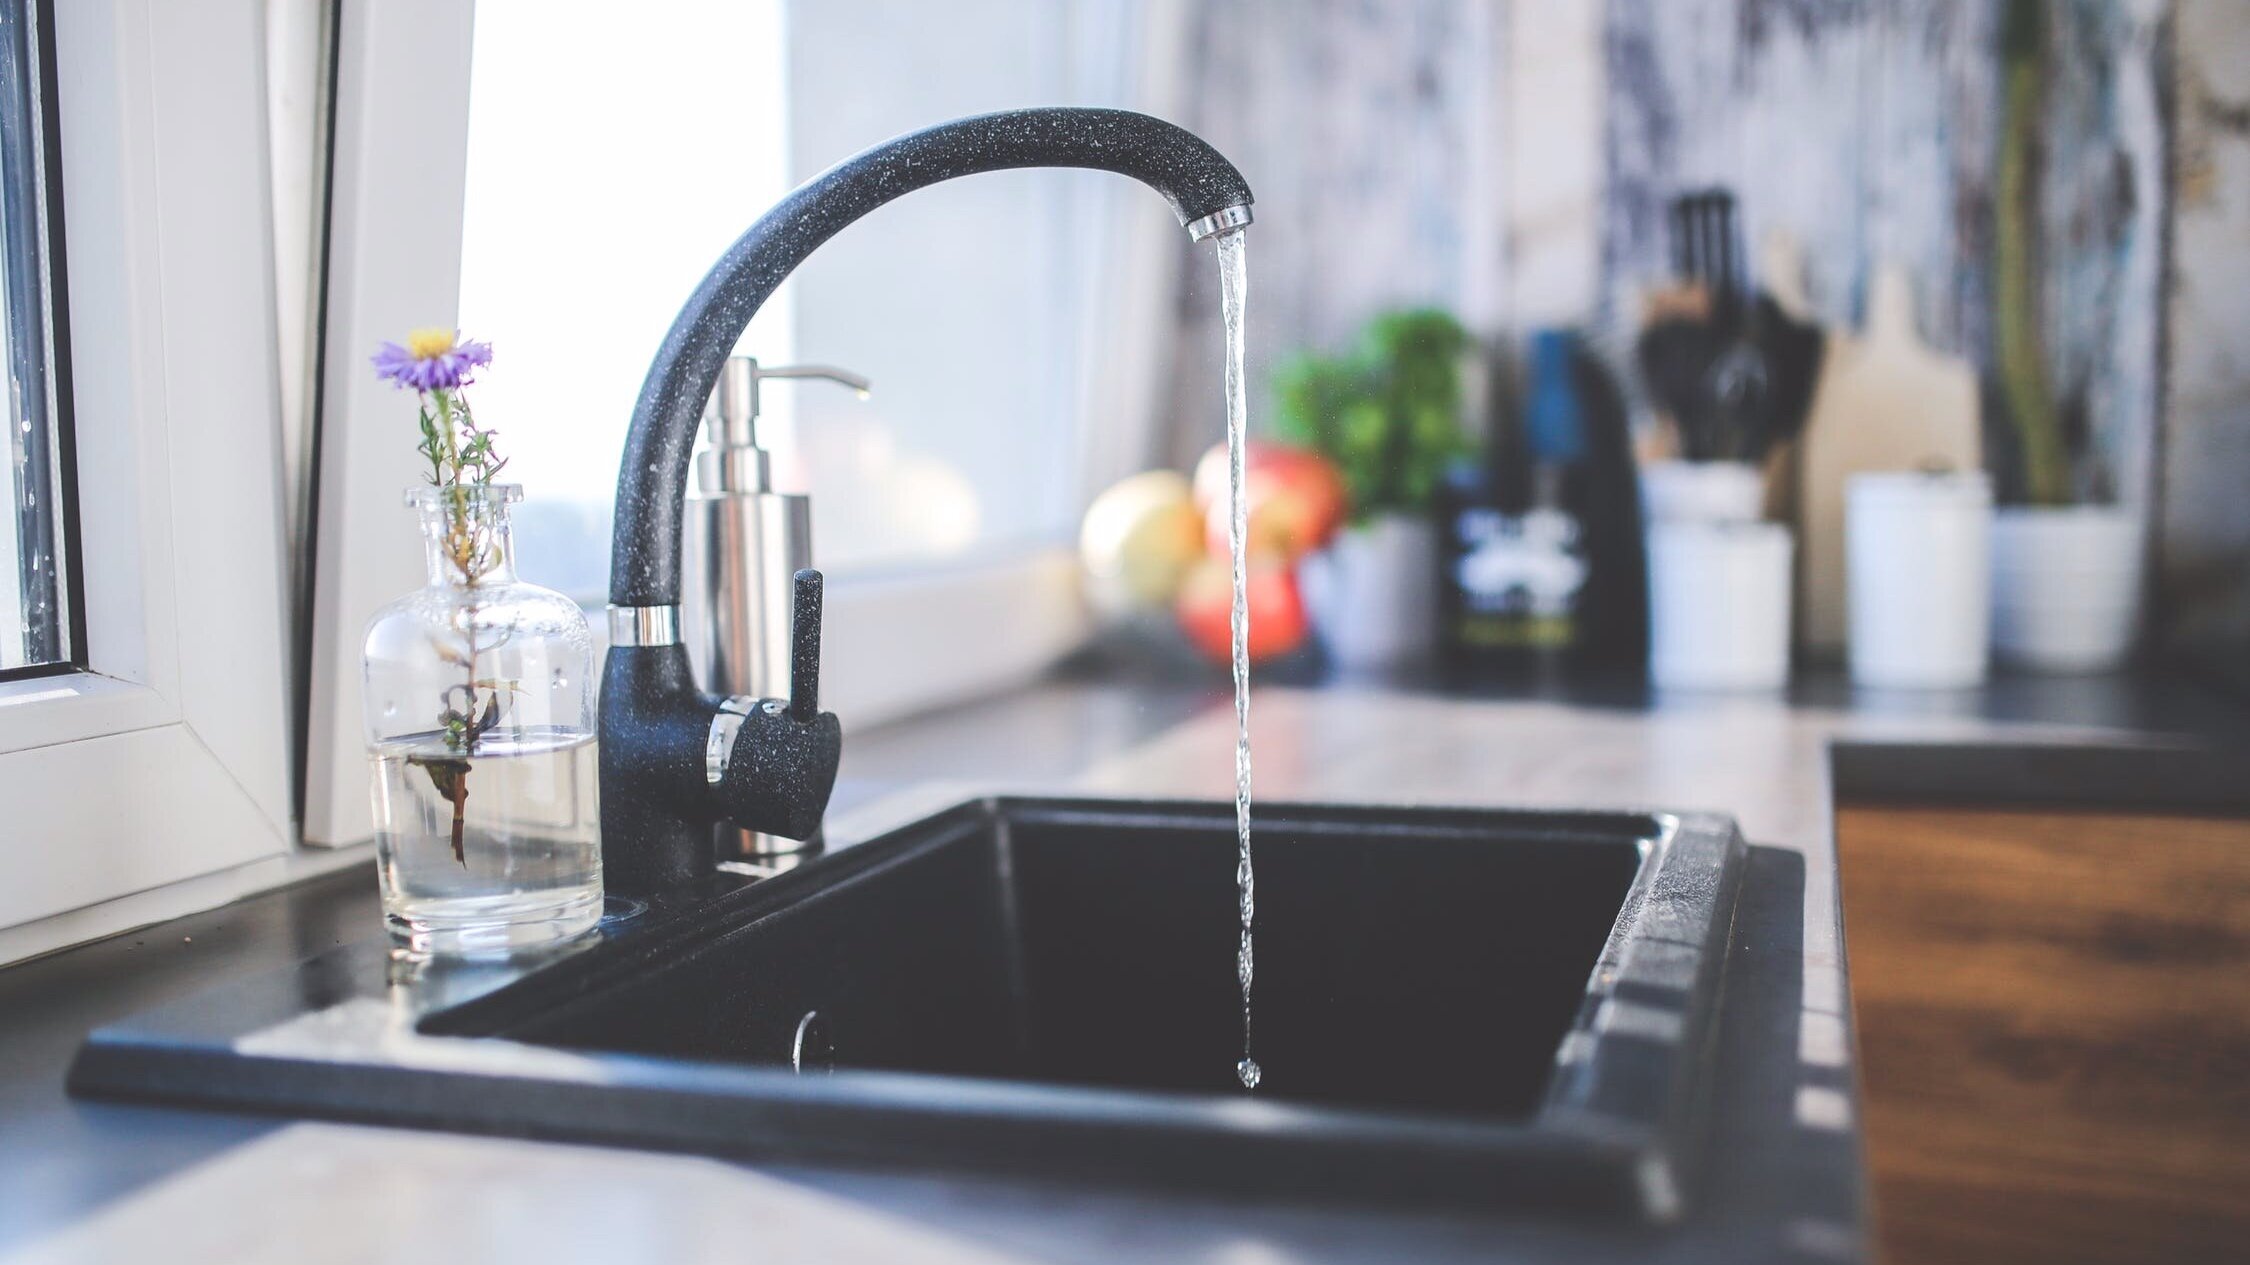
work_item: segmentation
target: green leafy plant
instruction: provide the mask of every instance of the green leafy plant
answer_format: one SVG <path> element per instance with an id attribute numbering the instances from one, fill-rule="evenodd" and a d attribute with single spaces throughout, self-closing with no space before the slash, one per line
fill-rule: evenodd
<path id="1" fill-rule="evenodd" d="M 1354 350 L 1342 356 L 1300 355 L 1277 375 L 1277 434 L 1285 440 L 1318 451 L 1338 466 L 1348 489 L 1354 523 L 1385 513 L 1426 512 L 1447 467 L 1471 449 L 1459 425 L 1462 357 L 1471 344 L 1467 331 L 1450 314 L 1431 308 L 1385 314 L 1371 321 Z"/>

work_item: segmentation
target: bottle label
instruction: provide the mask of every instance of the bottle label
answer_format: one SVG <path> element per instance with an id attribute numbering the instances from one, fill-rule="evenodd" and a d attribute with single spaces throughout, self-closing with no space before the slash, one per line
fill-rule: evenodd
<path id="1" fill-rule="evenodd" d="M 1466 509 L 1455 518 L 1455 554 L 1451 578 L 1460 596 L 1457 637 L 1464 646 L 1545 649 L 1562 649 L 1574 641 L 1576 604 L 1589 572 L 1578 519 L 1558 509 L 1543 506 L 1517 516 L 1486 508 Z"/>

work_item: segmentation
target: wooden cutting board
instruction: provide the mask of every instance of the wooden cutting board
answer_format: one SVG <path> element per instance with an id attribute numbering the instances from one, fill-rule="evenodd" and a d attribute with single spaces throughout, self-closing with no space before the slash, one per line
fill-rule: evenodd
<path id="1" fill-rule="evenodd" d="M 1860 472 L 1926 469 L 1973 470 L 1982 468 L 1978 381 L 1968 361 L 1938 353 L 1921 342 L 1914 328 L 1912 288 L 1903 270 L 1891 265 L 1878 274 L 1870 297 L 1867 328 L 1859 335 L 1838 333 L 1830 339 L 1800 442 L 1798 502 L 1800 536 L 1798 600 L 1800 641 L 1806 650 L 1824 654 L 1843 650 L 1847 629 L 1844 525 L 1846 482 Z"/>

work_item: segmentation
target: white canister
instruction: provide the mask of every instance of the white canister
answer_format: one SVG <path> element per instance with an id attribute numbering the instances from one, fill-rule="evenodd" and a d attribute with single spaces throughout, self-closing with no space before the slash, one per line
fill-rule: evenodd
<path id="1" fill-rule="evenodd" d="M 1763 472 L 1756 464 L 1723 461 L 1695 462 L 1677 460 L 1648 462 L 1639 469 L 1645 516 L 1647 522 L 1754 522 L 1761 518 L 1766 489 Z"/>
<path id="2" fill-rule="evenodd" d="M 1856 685 L 1887 688 L 1964 688 L 1980 684 L 1986 676 L 1989 618 L 1991 487 L 1982 472 L 1921 473 L 1884 472 L 1855 474 L 1847 482 L 1846 547 L 1850 670 Z"/>
<path id="3" fill-rule="evenodd" d="M 1651 678 L 1659 688 L 1695 690 L 1774 690 L 1786 684 L 1789 670 L 1793 538 L 1786 526 L 1762 522 L 1656 522 L 1649 528 Z"/>

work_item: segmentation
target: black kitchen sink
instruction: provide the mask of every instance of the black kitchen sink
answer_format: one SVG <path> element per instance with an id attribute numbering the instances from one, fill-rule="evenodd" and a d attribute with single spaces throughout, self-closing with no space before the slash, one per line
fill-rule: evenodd
<path id="1" fill-rule="evenodd" d="M 328 985 L 291 1007 L 250 999 L 160 1015 L 92 1037 L 73 1075 L 79 1091 L 682 1149 L 1061 1172 L 1187 1187 L 1410 1196 L 1620 1212 L 1661 1220 L 1679 1212 L 1692 1179 L 1742 843 L 1725 818 L 1260 805 L 1254 823 L 1257 899 L 1254 1053 L 1265 1075 L 1254 1093 L 1242 1090 L 1232 805 L 999 799 L 970 802 L 769 880 L 662 912 L 461 1003 L 337 962 Z"/>

